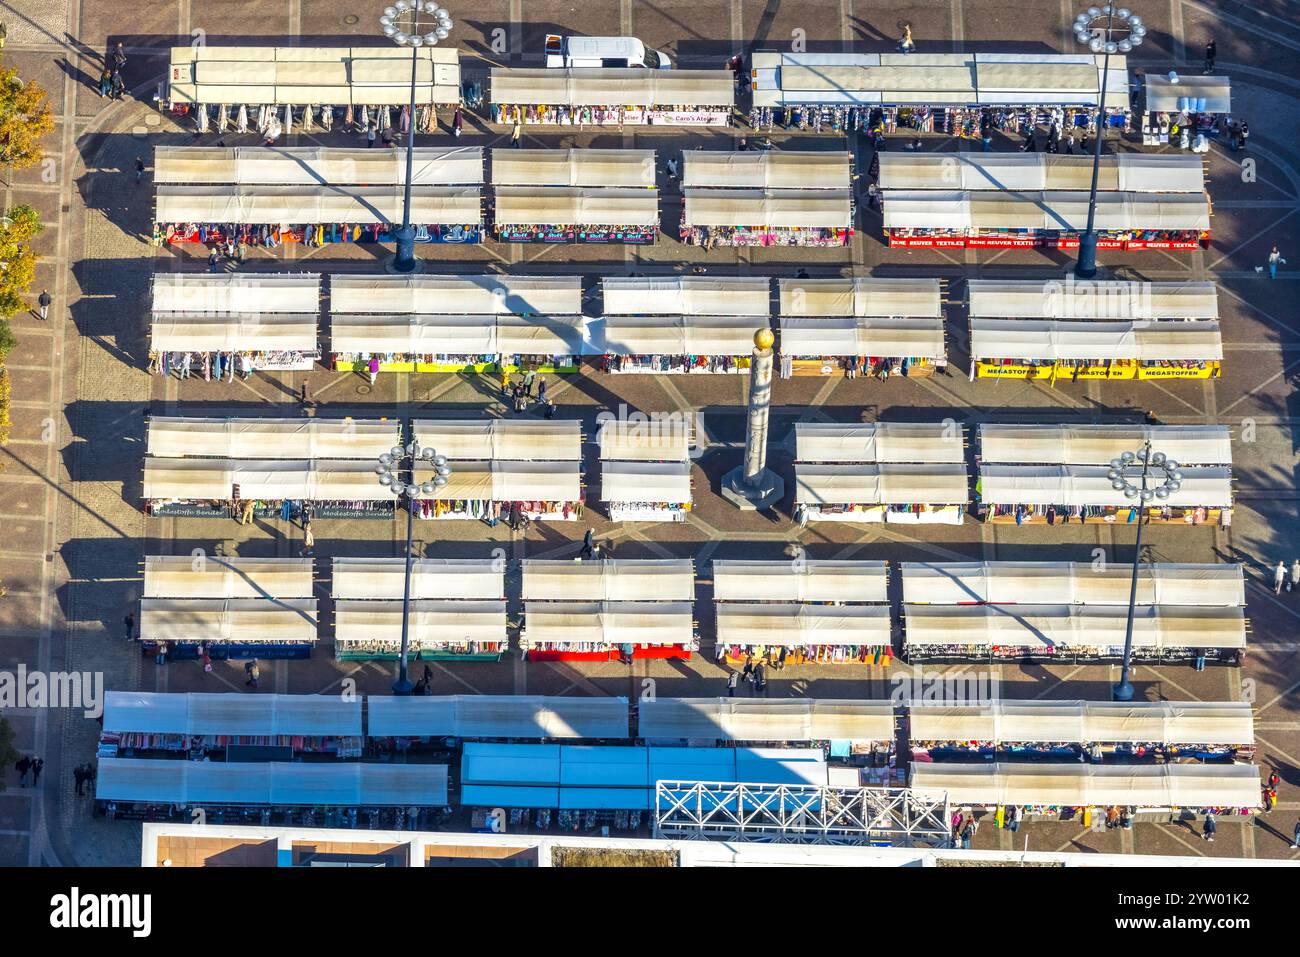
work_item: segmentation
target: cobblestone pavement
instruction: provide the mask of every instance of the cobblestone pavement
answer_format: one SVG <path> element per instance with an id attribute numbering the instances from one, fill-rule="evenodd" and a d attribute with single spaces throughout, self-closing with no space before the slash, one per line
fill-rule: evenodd
<path id="1" fill-rule="evenodd" d="M 120 638 L 120 619 L 139 597 L 143 554 L 183 554 L 197 547 L 246 556 L 297 555 L 302 531 L 270 521 L 245 529 L 230 521 L 144 519 L 139 507 L 145 413 L 298 413 L 297 392 L 305 381 L 323 414 L 415 415 L 429 408 L 501 411 L 486 380 L 435 375 L 384 375 L 372 391 L 356 376 L 326 371 L 264 375 L 233 385 L 154 379 L 144 373 L 150 273 L 203 269 L 195 250 L 151 248 L 152 183 L 134 184 L 133 164 L 159 144 L 203 142 L 158 113 L 150 100 L 165 72 L 166 48 L 201 34 L 207 42 L 337 43 L 367 34 L 379 5 L 353 0 L 169 0 L 126 7 L 97 0 L 0 3 L 10 33 L 3 58 L 49 90 L 59 124 L 48 142 L 52 164 L 9 177 L 6 201 L 33 203 L 49 225 L 38 241 L 38 279 L 56 299 L 50 322 L 16 316 L 13 437 L 3 453 L 0 555 L 0 665 L 103 672 L 108 689 L 245 691 L 238 665 L 156 667 Z M 1279 811 L 1253 826 L 1223 826 L 1213 846 L 1179 826 L 1141 825 L 1130 831 L 1093 833 L 1071 824 L 1034 824 L 1023 829 L 1031 848 L 1286 857 L 1300 786 L 1298 598 L 1275 598 L 1263 582 L 1271 565 L 1300 553 L 1293 377 L 1300 362 L 1296 267 L 1272 282 L 1256 273 L 1273 242 L 1300 267 L 1300 169 L 1290 136 L 1298 115 L 1300 10 L 1289 0 L 1250 4 L 1133 0 L 1151 30 L 1134 69 L 1197 71 L 1201 46 L 1214 34 L 1239 112 L 1251 121 L 1256 180 L 1244 183 L 1239 159 L 1216 144 L 1208 159 L 1215 241 L 1211 250 L 1190 255 L 1102 254 L 1111 276 L 1135 279 L 1217 279 L 1227 353 L 1224 378 L 1206 383 L 1043 385 L 944 378 L 887 382 L 795 379 L 775 383 L 771 459 L 788 477 L 795 421 L 909 420 L 1123 422 L 1152 410 L 1166 423 L 1224 423 L 1234 428 L 1238 507 L 1231 528 L 1151 528 L 1153 558 L 1166 561 L 1236 560 L 1248 564 L 1253 649 L 1244 669 L 1138 668 L 1135 682 L 1145 698 L 1255 701 L 1261 764 L 1278 766 L 1285 782 Z M 814 558 L 1090 560 L 1098 547 L 1117 562 L 1132 556 L 1127 532 L 1109 527 L 795 527 L 784 505 L 778 521 L 737 513 L 715 495 L 720 475 L 740 460 L 744 381 L 739 377 L 648 378 L 592 375 L 551 380 L 560 416 L 582 418 L 589 438 L 601 410 L 702 410 L 710 444 L 694 467 L 697 509 L 686 526 L 589 521 L 618 557 L 693 557 L 704 581 L 696 605 L 706 652 L 695 661 L 594 665 L 503 663 L 436 667 L 436 693 L 639 694 L 648 678 L 662 695 L 718 695 L 726 674 L 712 663 L 708 559 L 742 556 L 777 558 L 795 540 Z M 859 0 L 487 0 L 457 15 L 456 41 L 470 57 L 535 63 L 544 33 L 633 34 L 689 65 L 718 65 L 736 50 L 781 47 L 803 30 L 810 50 L 887 50 L 903 21 L 911 22 L 922 53 L 963 48 L 1067 51 L 1075 6 L 1063 0 L 905 0 L 884 12 Z M 669 274 L 706 262 L 711 275 L 848 275 L 1028 278 L 1064 275 L 1069 260 L 1044 252 L 885 250 L 869 213 L 849 250 L 698 250 L 666 239 L 649 249 L 485 247 L 423 249 L 429 271 L 604 275 Z M 12 770 L 0 802 L 0 863 L 135 863 L 139 854 L 139 826 L 91 819 L 88 800 L 74 796 L 70 769 L 93 755 L 98 726 L 78 715 L 26 711 L 12 714 L 21 746 L 48 761 L 41 789 L 19 789 Z M 502 546 L 515 558 L 575 555 L 584 526 L 535 526 L 522 536 L 470 522 L 419 528 L 424 555 L 481 557 Z M 317 694 L 353 677 L 364 692 L 386 693 L 391 669 L 376 664 L 338 663 L 326 642 L 310 661 L 268 664 L 265 690 Z M 1002 665 L 1002 693 L 1017 698 L 1105 698 L 1115 668 Z M 898 667 L 789 668 L 771 681 L 770 696 L 884 697 Z M 549 133 L 525 137 L 527 146 L 626 146 L 670 150 L 727 143 L 727 133 Z M 398 555 L 398 524 L 316 521 L 317 555 Z M 250 270 L 374 271 L 381 264 L 363 247 L 311 250 L 284 247 L 243 267 Z M 129 50 L 127 101 L 104 101 L 91 86 L 105 50 L 120 40 Z M 965 314 L 951 306 L 948 345 L 964 368 Z M 779 146 L 835 149 L 842 140 L 776 134 Z M 502 145 L 500 132 L 472 121 L 461 144 Z M 1010 847 L 1011 834 L 983 827 L 980 845 Z M 338 135 L 289 137 L 289 144 L 354 142 Z M 955 149 L 951 139 L 927 137 L 926 149 Z"/>

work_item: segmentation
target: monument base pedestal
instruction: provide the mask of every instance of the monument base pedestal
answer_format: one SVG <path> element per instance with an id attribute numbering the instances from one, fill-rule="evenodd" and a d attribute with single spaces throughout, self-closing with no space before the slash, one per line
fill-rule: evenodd
<path id="1" fill-rule="evenodd" d="M 744 467 L 740 466 L 725 474 L 721 481 L 721 495 L 740 510 L 751 511 L 765 510 L 773 506 L 784 497 L 784 480 L 770 469 L 764 469 L 755 485 L 750 485 L 744 482 Z"/>

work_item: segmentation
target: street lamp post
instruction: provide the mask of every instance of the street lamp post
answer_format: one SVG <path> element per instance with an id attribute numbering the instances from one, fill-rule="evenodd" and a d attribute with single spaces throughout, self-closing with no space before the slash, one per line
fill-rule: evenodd
<path id="1" fill-rule="evenodd" d="M 402 226 L 395 231 L 396 251 L 391 267 L 394 272 L 410 274 L 416 267 L 414 248 L 415 229 L 411 222 L 411 205 L 418 68 L 418 54 L 422 47 L 435 45 L 449 36 L 452 26 L 449 12 L 431 0 L 397 0 L 393 6 L 386 7 L 379 23 L 385 36 L 402 46 L 409 46 L 412 50 L 410 95 Z M 427 19 L 420 20 L 423 13 Z"/>
<path id="2" fill-rule="evenodd" d="M 1091 183 L 1086 230 L 1080 238 L 1078 261 L 1074 272 L 1079 279 L 1092 279 L 1096 273 L 1097 234 L 1095 228 L 1095 219 L 1102 143 L 1105 126 L 1105 109 L 1110 57 L 1113 53 L 1128 53 L 1142 42 L 1147 30 L 1140 17 L 1125 8 L 1117 8 L 1108 2 L 1104 7 L 1091 7 L 1075 19 L 1074 28 L 1076 40 L 1086 45 L 1094 53 L 1104 53 L 1099 97 Z M 1113 38 L 1120 33 L 1128 33 L 1119 40 Z M 1104 20 L 1104 26 L 1097 25 L 1099 20 Z"/>
<path id="3" fill-rule="evenodd" d="M 1108 476 L 1114 489 L 1135 502 L 1139 510 L 1127 618 L 1121 677 L 1119 683 L 1112 688 L 1113 701 L 1122 702 L 1132 701 L 1134 693 L 1130 673 L 1137 585 L 1141 555 L 1143 527 L 1147 520 L 1147 511 L 1152 500 L 1165 500 L 1181 487 L 1182 475 L 1177 462 L 1158 452 L 1152 452 L 1151 443 L 1148 439 L 1137 452 L 1127 451 L 1111 461 Z"/>
<path id="4" fill-rule="evenodd" d="M 375 470 L 380 484 L 388 489 L 405 505 L 407 516 L 404 587 L 398 676 L 392 688 L 395 695 L 409 695 L 413 689 L 408 677 L 410 592 L 413 566 L 413 519 L 415 507 L 421 496 L 431 495 L 438 488 L 447 484 L 451 471 L 446 459 L 431 448 L 421 448 L 413 438 L 405 447 L 396 445 L 379 457 Z M 433 467 L 434 477 L 419 483 L 416 474 L 417 466 L 422 464 Z"/>

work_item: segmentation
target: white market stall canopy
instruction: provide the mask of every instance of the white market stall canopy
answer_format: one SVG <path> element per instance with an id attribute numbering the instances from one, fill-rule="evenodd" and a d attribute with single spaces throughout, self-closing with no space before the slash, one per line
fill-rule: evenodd
<path id="1" fill-rule="evenodd" d="M 604 315 L 739 316 L 768 317 L 770 309 L 770 288 L 768 279 L 759 277 L 710 278 L 700 277 L 677 277 L 631 278 L 618 277 L 601 279 Z"/>
<path id="2" fill-rule="evenodd" d="M 717 641 L 723 645 L 760 643 L 796 647 L 836 645 L 887 647 L 891 645 L 891 617 L 888 605 L 837 605 L 761 602 L 720 602 L 715 605 Z"/>
<path id="3" fill-rule="evenodd" d="M 270 762 L 207 762 L 114 758 L 99 759 L 95 793 L 98 800 L 186 806 L 248 805 L 267 806 L 329 806 L 346 807 L 391 806 L 414 807 L 443 806 L 447 804 L 447 765 L 401 764 Z"/>
<path id="4" fill-rule="evenodd" d="M 454 695 L 430 697 L 410 696 L 372 696 L 368 698 L 368 730 L 371 737 L 420 737 L 447 736 L 465 739 L 500 738 L 532 738 L 627 739 L 629 735 L 628 699 L 624 697 L 505 695 Z"/>
<path id="5" fill-rule="evenodd" d="M 688 646 L 694 641 L 693 603 L 661 601 L 595 601 L 537 602 L 526 603 L 523 646 L 527 648 L 549 643 L 585 643 L 602 646 L 625 644 Z"/>
<path id="6" fill-rule="evenodd" d="M 851 185 L 851 155 L 845 152 L 795 151 L 743 152 L 688 150 L 683 152 L 682 186 L 686 188 L 709 187 L 775 189 L 849 189 Z"/>
<path id="7" fill-rule="evenodd" d="M 311 598 L 313 593 L 313 560 L 309 558 L 243 558 L 212 555 L 201 552 L 197 554 L 167 556 L 153 555 L 144 557 L 144 598 L 202 598 L 209 599 L 246 598 Z"/>
<path id="8" fill-rule="evenodd" d="M 383 353 L 469 355 L 545 355 L 549 356 L 600 355 L 606 352 L 601 326 L 580 315 L 419 315 L 335 313 L 331 323 L 331 348 L 336 353 Z"/>
<path id="9" fill-rule="evenodd" d="M 361 700 L 358 696 L 349 700 L 337 694 L 158 693 L 110 691 L 105 695 L 103 728 L 104 732 L 268 737 L 275 736 L 313 736 L 360 737 L 363 733 Z"/>
<path id="10" fill-rule="evenodd" d="M 454 315 L 575 315 L 582 313 L 582 280 L 581 276 L 533 277 L 486 275 L 336 275 L 331 277 L 330 314 Z"/>
<path id="11" fill-rule="evenodd" d="M 507 641 L 506 604 L 504 600 L 488 601 L 448 601 L 413 599 L 407 616 L 410 643 L 418 649 L 450 644 L 459 645 L 466 642 L 503 643 Z M 400 600 L 336 600 L 334 610 L 336 642 L 345 645 L 361 642 L 400 643 L 404 616 L 404 603 Z"/>
<path id="12" fill-rule="evenodd" d="M 965 461 L 965 429 L 955 423 L 914 424 L 894 423 L 850 424 L 798 422 L 795 427 L 796 439 L 796 459 L 802 463 L 932 463 L 959 464 Z"/>
<path id="13" fill-rule="evenodd" d="M 233 499 L 233 486 L 239 486 L 240 499 L 330 501 L 392 501 L 392 493 L 377 483 L 373 462 L 362 459 L 332 460 L 241 460 L 210 458 L 171 459 L 145 458 L 143 497 L 149 500 L 193 501 L 198 500 L 228 501 Z"/>
<path id="14" fill-rule="evenodd" d="M 883 209 L 884 229 L 1021 229 L 1083 231 L 1088 224 L 1088 191 L 1054 192 L 983 192 L 931 190 L 925 191 L 894 190 L 886 193 Z M 1098 194 L 1095 228 L 1101 231 L 1140 230 L 1206 230 L 1210 228 L 1208 200 L 1204 194 L 1180 193 L 1148 194 L 1115 192 Z"/>
<path id="15" fill-rule="evenodd" d="M 1175 702 L 1163 701 L 1117 702 L 1027 700 L 1023 701 L 1000 701 L 976 706 L 910 705 L 910 738 L 914 741 L 977 741 L 997 744 L 1039 742 L 1086 744 L 1090 743 L 1243 746 L 1255 744 L 1252 706 L 1247 702 Z"/>
<path id="16" fill-rule="evenodd" d="M 409 103 L 412 72 L 412 53 L 406 46 L 342 47 L 264 47 L 194 44 L 172 48 L 167 97 L 172 103 L 195 104 L 391 105 L 400 107 Z M 461 77 L 458 50 L 440 46 L 424 46 L 416 54 L 416 104 L 459 104 Z"/>
<path id="17" fill-rule="evenodd" d="M 413 423 L 413 436 L 422 448 L 431 447 L 451 460 L 493 460 L 582 462 L 581 422 L 577 420 L 487 419 L 448 420 L 432 419 L 415 419 Z"/>
<path id="18" fill-rule="evenodd" d="M 1014 54 L 985 53 L 863 54 L 758 52 L 753 53 L 753 106 L 774 107 L 809 104 L 906 106 L 969 105 L 1003 106 L 1097 105 L 1102 82 L 1102 59 L 1101 55 L 1036 53 Z M 1107 81 L 1107 97 L 1109 104 L 1126 104 L 1129 90 L 1126 57 L 1111 56 Z"/>
<path id="19" fill-rule="evenodd" d="M 454 463 L 448 483 L 435 491 L 431 498 L 444 501 L 461 500 L 476 500 L 506 502 L 577 502 L 581 492 L 581 461 L 509 461 L 493 460 L 489 462 L 479 461 L 459 461 Z M 421 481 L 431 478 L 433 472 L 419 473 Z"/>
<path id="20" fill-rule="evenodd" d="M 662 418 L 650 417 L 644 421 L 612 418 L 598 422 L 597 440 L 601 459 L 605 461 L 684 462 L 689 461 L 692 438 L 688 420 L 679 416 Z"/>
<path id="21" fill-rule="evenodd" d="M 782 279 L 778 280 L 779 296 L 779 313 L 783 321 L 789 317 L 927 318 L 942 319 L 941 288 L 939 279 L 927 279 L 855 277 L 823 279 Z"/>
<path id="22" fill-rule="evenodd" d="M 229 315 L 233 317 L 284 315 L 292 317 L 310 316 L 313 324 L 320 310 L 321 290 L 321 273 L 286 274 L 212 273 L 159 273 L 152 276 L 152 312 L 155 320 L 173 314 L 189 317 L 201 315 Z"/>
<path id="23" fill-rule="evenodd" d="M 1143 80 L 1145 92 L 1145 109 L 1150 112 L 1227 114 L 1231 112 L 1231 96 L 1230 81 L 1228 77 L 1178 74 L 1176 81 L 1171 81 L 1167 74 L 1148 73 Z"/>
<path id="24" fill-rule="evenodd" d="M 950 806 L 1030 806 L 1085 807 L 1129 806 L 1140 808 L 1259 808 L 1262 794 L 1259 769 L 1252 765 L 1224 764 L 1109 765 L 996 763 L 986 764 L 917 763 L 912 765 L 910 787 L 922 795 L 946 795 Z"/>
<path id="25" fill-rule="evenodd" d="M 939 152 L 881 153 L 879 184 L 882 190 L 1053 191 L 1090 190 L 1092 180 L 1093 157 L 1045 153 Z M 1203 193 L 1206 183 L 1200 154 L 1123 153 L 1102 156 L 1097 190 L 1106 192 L 1159 193 Z"/>
<path id="26" fill-rule="evenodd" d="M 1042 651 L 1123 647 L 1125 640 L 1127 606 L 1010 604 L 1006 605 L 922 605 L 904 604 L 905 646 L 963 646 L 990 650 L 994 647 L 1030 648 Z M 1244 609 L 1237 607 L 1155 605 L 1135 609 L 1132 647 L 1147 650 L 1194 648 L 1203 649 L 1238 649 L 1246 646 Z"/>
<path id="27" fill-rule="evenodd" d="M 965 465 L 933 465 L 795 464 L 796 503 L 808 505 L 839 504 L 904 505 L 922 504 L 943 505 L 964 505 L 970 500 Z"/>
<path id="28" fill-rule="evenodd" d="M 1135 502 L 1113 488 L 1106 467 L 1074 466 L 1024 466 L 980 465 L 981 501 L 991 505 L 1023 505 L 1132 508 Z M 1152 500 L 1151 507 L 1166 506 L 1180 508 L 1227 508 L 1232 506 L 1231 470 L 1227 468 L 1183 467 L 1181 488 L 1164 499 Z"/>
<path id="29" fill-rule="evenodd" d="M 254 643 L 312 644 L 317 640 L 317 601 L 305 599 L 160 599 L 146 598 L 141 601 L 140 641 L 177 641 L 218 643 Z"/>
<path id="30" fill-rule="evenodd" d="M 671 462 L 617 461 L 603 460 L 602 464 L 601 485 L 601 501 L 610 502 L 688 503 L 692 501 L 691 468 L 689 462 Z"/>
<path id="31" fill-rule="evenodd" d="M 551 187 L 539 186 L 499 186 L 494 188 L 494 220 L 497 225 L 522 226 L 549 225 L 657 226 L 659 222 L 658 190 L 618 188 Z"/>
<path id="32" fill-rule="evenodd" d="M 501 600 L 505 594 L 504 578 L 505 563 L 494 559 L 433 559 L 425 558 L 412 561 L 410 596 L 415 599 L 458 600 Z M 403 597 L 406 562 L 401 558 L 347 558 L 335 557 L 332 561 L 331 596 L 336 599 L 379 600 L 397 600 Z"/>
<path id="33" fill-rule="evenodd" d="M 154 181 L 161 185 L 272 185 L 293 186 L 334 185 L 403 186 L 406 181 L 406 151 L 361 148 L 291 147 L 205 147 L 156 146 L 154 157 Z M 414 150 L 411 183 L 415 186 L 482 185 L 484 181 L 483 150 L 478 147 L 419 147 Z"/>
<path id="34" fill-rule="evenodd" d="M 850 189 L 823 189 L 815 190 L 793 189 L 700 189 L 686 188 L 682 224 L 686 226 L 719 227 L 763 226 L 777 228 L 848 228 L 853 225 L 852 194 Z"/>
<path id="35" fill-rule="evenodd" d="M 491 183 L 496 186 L 532 186 L 656 188 L 656 155 L 653 149 L 546 149 L 522 150 L 494 148 L 491 153 L 492 169 Z"/>
<path id="36" fill-rule="evenodd" d="M 707 740 L 795 742 L 820 741 L 893 742 L 896 734 L 892 703 L 888 700 L 870 701 L 851 699 L 810 699 L 667 698 L 655 696 L 638 701 L 638 736 L 645 740 Z"/>
<path id="37" fill-rule="evenodd" d="M 493 104 L 567 106 L 620 106 L 644 108 L 658 106 L 731 107 L 735 99 L 735 79 L 729 70 L 660 70 L 640 68 L 569 68 L 565 69 L 507 68 L 494 67 L 491 71 L 489 101 Z"/>
<path id="38" fill-rule="evenodd" d="M 888 568 L 884 561 L 814 560 L 802 559 L 796 560 L 713 560 L 714 596 L 716 601 L 835 602 L 888 602 Z"/>
<path id="39" fill-rule="evenodd" d="M 153 416 L 148 423 L 147 455 L 157 458 L 205 458 L 254 459 L 272 455 L 300 459 L 337 458 L 375 459 L 401 441 L 400 421 L 396 420 L 340 418 L 209 418 Z"/>
<path id="40" fill-rule="evenodd" d="M 977 360 L 1009 359 L 1080 361 L 1134 360 L 1139 361 L 1223 361 L 1224 355 L 1221 329 L 1218 321 L 1146 320 L 1127 322 L 1055 322 L 1013 319 L 971 319 L 971 357 Z"/>
<path id="41" fill-rule="evenodd" d="M 523 565 L 522 597 L 526 600 L 611 601 L 661 601 L 693 602 L 695 595 L 693 560 L 689 559 L 622 559 L 587 561 L 524 559 Z"/>
<path id="42" fill-rule="evenodd" d="M 1231 465 L 1232 458 L 1229 426 L 1181 425 L 1029 425 L 981 424 L 978 432 L 981 457 L 984 462 L 1003 463 L 1018 462 L 1040 464 L 1106 465 L 1125 452 L 1136 452 L 1149 440 L 1154 452 L 1161 452 L 1181 465 Z"/>
<path id="43" fill-rule="evenodd" d="M 464 748 L 461 766 L 461 804 L 468 806 L 653 810 L 658 781 L 694 781 L 825 786 L 829 775 L 821 749 L 703 748 L 498 744 L 468 743 Z"/>
<path id="44" fill-rule="evenodd" d="M 910 604 L 1032 603 L 1038 604 L 1128 605 L 1131 583 L 1131 566 L 1115 563 L 1098 567 L 1092 563 L 999 561 L 946 563 L 910 562 L 901 563 L 904 601 Z M 1191 564 L 1159 563 L 1140 565 L 1135 602 L 1140 605 L 1239 606 L 1245 605 L 1245 584 L 1242 564 Z"/>
<path id="45" fill-rule="evenodd" d="M 1217 284 L 1210 282 L 1187 281 L 1177 282 L 1075 281 L 1071 276 L 1068 280 L 1028 281 L 968 280 L 969 315 L 973 319 L 1111 320 L 1116 321 L 1159 320 L 1218 320 Z"/>
<path id="46" fill-rule="evenodd" d="M 159 186 L 156 190 L 155 223 L 286 224 L 313 224 L 386 225 L 401 224 L 403 217 L 403 188 L 399 186 Z M 472 186 L 417 186 L 412 188 L 411 221 L 415 224 L 476 225 L 482 222 L 481 188 Z"/>
<path id="47" fill-rule="evenodd" d="M 308 314 L 189 315 L 185 314 L 153 315 L 150 327 L 150 349 L 162 352 L 235 352 L 239 351 L 270 352 L 288 351 L 313 352 L 317 347 L 317 316 L 315 312 Z"/>
<path id="48" fill-rule="evenodd" d="M 604 321 L 606 350 L 613 355 L 713 355 L 749 356 L 754 348 L 754 334 L 769 327 L 766 317 L 685 315 L 677 316 L 645 316 L 607 315 Z"/>
<path id="49" fill-rule="evenodd" d="M 938 360 L 945 357 L 944 325 L 942 318 L 856 318 L 852 316 L 786 317 L 779 318 L 781 352 L 792 357 L 842 357 L 855 356 L 920 357 Z"/>

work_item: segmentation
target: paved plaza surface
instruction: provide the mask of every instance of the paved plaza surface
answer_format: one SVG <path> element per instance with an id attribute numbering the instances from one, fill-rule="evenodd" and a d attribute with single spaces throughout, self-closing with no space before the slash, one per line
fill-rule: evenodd
<path id="1" fill-rule="evenodd" d="M 8 177 L 6 204 L 32 203 L 45 221 L 36 285 L 55 297 L 50 322 L 15 316 L 18 346 L 10 357 L 15 420 L 0 482 L 0 666 L 104 672 L 107 689 L 246 692 L 241 662 L 217 662 L 208 676 L 192 661 L 158 667 L 122 638 L 122 617 L 139 606 L 142 556 L 206 550 L 247 557 L 299 555 L 303 530 L 280 522 L 146 518 L 140 500 L 146 414 L 300 415 L 299 390 L 306 383 L 320 416 L 506 415 L 492 379 L 474 376 L 382 374 L 373 389 L 356 373 L 257 373 L 247 383 L 180 382 L 146 374 L 150 275 L 206 269 L 202 247 L 152 247 L 152 180 L 136 185 L 133 162 L 162 144 L 214 144 L 158 112 L 152 98 L 165 72 L 168 46 L 189 41 L 332 44 L 369 39 L 382 4 L 358 0 L 163 0 L 147 5 L 88 0 L 15 0 L 0 5 L 9 33 L 3 59 L 48 89 L 57 121 L 47 146 L 54 163 Z M 924 379 L 799 379 L 775 381 L 770 464 L 790 480 L 795 422 L 921 421 L 1079 423 L 1216 423 L 1233 428 L 1236 506 L 1230 528 L 1152 526 L 1147 532 L 1153 561 L 1246 563 L 1252 648 L 1243 668 L 1137 667 L 1134 679 L 1141 699 L 1254 701 L 1260 764 L 1283 775 L 1279 809 L 1248 826 L 1225 818 L 1212 845 L 1183 825 L 1140 824 L 1130 831 L 1093 832 L 1073 823 L 1031 823 L 1015 839 L 1033 849 L 1294 858 L 1288 842 L 1300 806 L 1299 595 L 1272 595 L 1271 566 L 1300 556 L 1294 379 L 1300 362 L 1300 158 L 1291 135 L 1300 116 L 1300 3 L 1132 0 L 1151 32 L 1130 70 L 1199 72 L 1204 42 L 1217 38 L 1220 72 L 1232 77 L 1234 115 L 1250 120 L 1254 181 L 1219 141 L 1207 157 L 1214 244 L 1193 254 L 1100 252 L 1107 277 L 1137 280 L 1211 279 L 1217 281 L 1226 355 L 1223 378 L 1204 382 L 1044 384 L 966 379 L 968 333 L 959 280 L 1064 277 L 1073 260 L 1055 251 L 885 249 L 877 212 L 863 211 L 855 243 L 847 249 L 701 249 L 676 243 L 677 189 L 661 181 L 665 235 L 655 247 L 422 246 L 426 271 L 531 275 L 675 275 L 703 263 L 711 276 L 937 276 L 947 281 L 950 375 Z M 788 499 L 771 515 L 740 514 L 718 496 L 719 480 L 742 456 L 746 376 L 547 376 L 559 418 L 580 418 L 589 443 L 600 411 L 701 411 L 709 445 L 693 465 L 696 507 L 687 524 L 609 523 L 596 505 L 586 521 L 617 558 L 693 557 L 701 583 L 696 608 L 704 651 L 693 660 L 598 664 L 526 663 L 514 652 L 497 664 L 434 665 L 434 693 L 628 695 L 703 696 L 724 694 L 726 672 L 712 661 L 711 558 L 779 558 L 796 542 L 813 558 L 912 560 L 1091 560 L 1099 547 L 1112 562 L 1132 559 L 1131 530 L 1106 525 L 1039 527 L 794 525 Z M 890 51 L 906 20 L 921 50 L 1072 51 L 1075 5 L 1065 0 L 908 0 L 887 7 L 852 0 L 487 0 L 452 12 L 466 71 L 484 71 L 491 62 L 538 65 L 546 32 L 634 35 L 690 66 L 720 67 L 733 52 L 785 48 L 801 30 L 811 51 Z M 11 716 L 22 748 L 46 757 L 41 789 L 19 789 L 12 769 L 0 801 L 0 864 L 133 864 L 139 860 L 139 824 L 92 819 L 90 799 L 74 796 L 71 768 L 93 757 L 99 727 L 76 713 L 18 711 Z M 535 524 L 522 534 L 471 522 L 416 523 L 422 555 L 485 558 L 501 547 L 514 559 L 575 557 L 586 524 Z M 324 693 L 352 678 L 363 693 L 388 693 L 392 665 L 335 661 L 328 640 L 306 661 L 264 663 L 262 692 Z M 771 675 L 768 697 L 886 698 L 904 665 L 793 667 Z M 1118 668 L 1010 663 L 995 668 L 1009 698 L 1106 699 Z M 748 130 L 525 131 L 525 147 L 614 146 L 673 150 L 728 147 Z M 383 267 L 378 247 L 256 250 L 243 271 L 375 272 Z M 316 557 L 400 555 L 401 522 L 316 520 Z M 121 40 L 128 50 L 127 100 L 107 101 L 93 88 L 105 50 Z M 505 146 L 509 133 L 468 115 L 461 145 Z M 777 148 L 844 149 L 845 139 L 774 132 Z M 355 135 L 290 135 L 286 145 L 359 145 Z M 1275 242 L 1291 261 L 1274 282 L 1258 270 Z M 984 827 L 976 846 L 1011 848 L 1012 834 Z M 957 149 L 954 138 L 925 136 L 925 150 Z M 222 136 L 227 145 L 257 145 L 252 134 Z M 596 454 L 587 448 L 588 485 L 596 478 Z M 446 129 L 417 142 L 450 143 Z"/>

